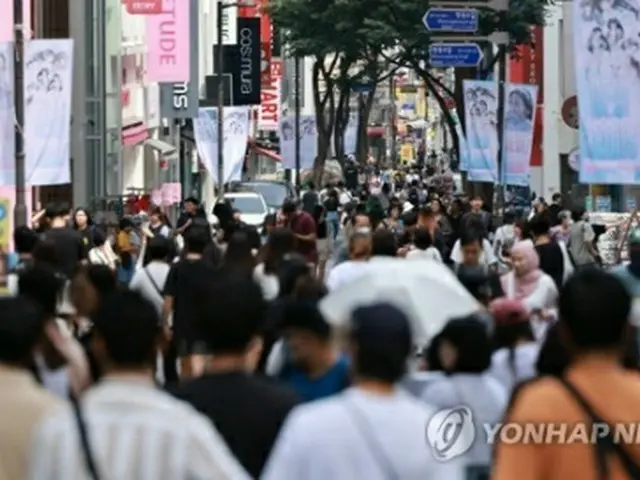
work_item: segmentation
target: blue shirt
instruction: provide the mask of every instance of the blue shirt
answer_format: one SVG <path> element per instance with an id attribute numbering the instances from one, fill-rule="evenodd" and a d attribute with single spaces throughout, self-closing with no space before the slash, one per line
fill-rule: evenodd
<path id="1" fill-rule="evenodd" d="M 349 380 L 350 367 L 348 358 L 343 354 L 334 365 L 321 376 L 316 378 L 311 378 L 304 372 L 293 366 L 284 369 L 280 377 L 285 382 L 294 389 L 304 402 L 312 401 L 330 396 L 340 392 L 348 387 L 350 383 Z"/>

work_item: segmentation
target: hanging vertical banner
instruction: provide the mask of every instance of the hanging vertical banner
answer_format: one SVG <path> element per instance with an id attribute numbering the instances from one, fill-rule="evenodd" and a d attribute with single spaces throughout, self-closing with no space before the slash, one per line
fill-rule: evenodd
<path id="1" fill-rule="evenodd" d="M 223 165 L 224 183 L 241 180 L 242 168 L 245 157 L 249 132 L 249 107 L 225 107 L 224 112 L 224 138 Z M 205 167 L 212 176 L 216 183 L 218 180 L 218 144 L 219 138 L 217 125 L 218 117 L 218 110 L 214 107 L 201 107 L 198 112 L 198 117 L 193 120 L 196 147 L 201 160 Z"/>
<path id="2" fill-rule="evenodd" d="M 300 117 L 300 166 L 301 170 L 305 170 L 312 169 L 317 155 L 317 135 L 315 115 L 304 115 Z M 295 116 L 288 116 L 281 119 L 279 135 L 280 141 L 280 151 L 283 162 L 283 167 L 287 169 L 295 169 L 296 165 L 295 132 Z"/>
<path id="3" fill-rule="evenodd" d="M 344 134 L 343 147 L 345 155 L 353 155 L 356 153 L 357 139 L 358 117 L 357 113 L 350 113 L 349 119 Z"/>
<path id="4" fill-rule="evenodd" d="M 198 0 L 190 0 L 189 4 L 190 28 L 190 74 L 189 81 L 185 82 L 167 83 L 160 83 L 160 113 L 163 118 L 172 119 L 183 119 L 192 118 L 198 115 L 199 93 L 199 71 L 198 67 L 199 25 Z"/>
<path id="5" fill-rule="evenodd" d="M 506 185 L 521 186 L 530 186 L 530 159 L 532 151 L 534 128 L 534 118 L 537 102 L 537 86 L 525 84 L 507 84 L 505 95 L 505 104 L 503 123 L 503 142 L 504 146 L 502 152 L 502 183 Z"/>
<path id="6" fill-rule="evenodd" d="M 9 42 L 0 43 L 0 185 L 13 185 L 15 181 L 15 146 L 14 123 L 14 91 L 13 87 L 14 83 L 13 66 L 13 44 Z"/>
<path id="7" fill-rule="evenodd" d="M 24 100 L 25 124 L 24 132 L 25 154 L 25 178 L 28 185 L 38 186 L 70 183 L 70 129 L 73 62 L 73 40 L 67 39 L 51 40 L 33 40 L 25 43 L 24 52 L 24 84 L 25 96 Z"/>
<path id="8" fill-rule="evenodd" d="M 282 65 L 282 61 L 278 58 L 273 58 L 270 64 L 270 75 L 269 82 L 262 84 L 261 91 L 261 101 L 259 109 L 258 124 L 258 129 L 266 131 L 278 131 L 280 122 L 281 97 Z"/>
<path id="9" fill-rule="evenodd" d="M 184 1 L 163 0 L 162 14 L 145 15 L 146 27 L 147 59 L 146 63 L 147 73 L 147 81 L 152 82 L 188 82 L 190 78 L 190 9 L 190 2 Z"/>
<path id="10" fill-rule="evenodd" d="M 638 56 L 638 36 L 640 32 L 637 8 L 629 2 L 574 2 L 573 24 L 576 80 L 578 103 L 580 162 L 579 179 L 581 183 L 594 184 L 640 184 L 640 136 L 637 131 L 640 124 L 640 111 L 637 107 L 640 102 L 640 60 Z"/>
<path id="11" fill-rule="evenodd" d="M 496 160 L 498 148 L 497 123 L 497 86 L 495 82 L 480 80 L 464 80 L 463 86 L 465 110 L 465 124 L 467 132 L 468 157 L 467 168 L 469 181 L 494 183 L 498 181 Z"/>
<path id="12" fill-rule="evenodd" d="M 1 7 L 2 13 L 0 16 L 0 42 L 12 42 L 14 39 L 14 0 L 4 0 Z M 25 39 L 30 39 L 32 36 L 31 23 L 31 0 L 22 0 L 23 10 L 23 23 L 24 27 L 23 32 Z"/>

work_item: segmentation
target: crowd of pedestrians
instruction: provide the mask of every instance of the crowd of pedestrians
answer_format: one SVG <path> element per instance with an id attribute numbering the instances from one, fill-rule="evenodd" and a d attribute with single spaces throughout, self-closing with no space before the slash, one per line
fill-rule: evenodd
<path id="1" fill-rule="evenodd" d="M 307 189 L 298 200 L 289 199 L 258 229 L 244 224 L 228 202 L 214 206 L 220 229 L 213 231 L 197 199 L 187 198 L 183 215 L 171 226 L 159 208 L 149 211 L 146 219 L 123 218 L 115 230 L 94 225 L 87 210 L 52 205 L 35 228 L 17 227 L 7 296 L 0 301 L 0 480 L 147 479 L 388 480 L 491 478 L 564 479 L 639 478 L 640 447 L 635 444 L 488 444 L 482 425 L 509 422 L 526 423 L 635 422 L 640 418 L 636 292 L 640 290 L 640 230 L 630 232 L 630 263 L 608 272 L 599 267 L 593 231 L 583 210 L 567 211 L 558 196 L 525 219 L 508 210 L 498 219 L 483 208 L 481 197 L 453 196 L 432 186 L 421 171 L 378 171 L 374 168 L 349 188 L 342 183 Z M 373 271 L 372 266 L 385 260 L 427 269 L 444 264 L 478 305 L 466 315 L 450 319 L 426 342 L 418 341 L 407 303 L 378 300 L 351 309 L 346 328 L 338 328 L 323 312 L 322 303 Z M 445 432 L 434 442 L 428 426 L 439 410 L 464 406 L 472 412 L 476 436 L 464 451 L 449 457 L 437 449 L 453 439 Z"/>

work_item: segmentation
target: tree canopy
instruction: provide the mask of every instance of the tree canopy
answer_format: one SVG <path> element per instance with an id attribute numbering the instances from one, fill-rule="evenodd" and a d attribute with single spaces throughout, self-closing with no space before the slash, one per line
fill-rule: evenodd
<path id="1" fill-rule="evenodd" d="M 326 155 L 332 133 L 336 124 L 336 111 L 340 104 L 339 92 L 349 92 L 351 83 L 366 75 L 375 82 L 379 82 L 393 72 L 393 67 L 409 67 L 417 73 L 441 102 L 441 106 L 447 115 L 441 93 L 435 87 L 438 82 L 427 63 L 429 43 L 435 40 L 424 27 L 422 19 L 430 5 L 428 0 L 271 0 L 270 13 L 288 51 L 292 55 L 314 57 L 314 95 L 319 136 L 319 156 Z M 511 0 L 509 11 L 503 16 L 489 10 L 481 10 L 480 34 L 486 35 L 504 29 L 509 33 L 512 46 L 529 42 L 531 26 L 544 24 L 545 8 L 551 0 Z M 457 141 L 450 114 L 448 120 L 457 146 Z"/>

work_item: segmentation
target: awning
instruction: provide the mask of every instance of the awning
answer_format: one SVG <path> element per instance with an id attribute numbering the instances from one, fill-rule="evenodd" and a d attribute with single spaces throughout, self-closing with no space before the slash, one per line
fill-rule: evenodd
<path id="1" fill-rule="evenodd" d="M 144 145 L 156 151 L 163 157 L 172 157 L 177 156 L 177 148 L 173 145 L 166 142 L 162 140 L 156 139 L 147 139 L 144 143 Z"/>
<path id="2" fill-rule="evenodd" d="M 260 147 L 254 146 L 252 148 L 255 153 L 262 155 L 280 163 L 282 162 L 282 158 L 276 153 L 270 150 L 265 149 Z"/>

